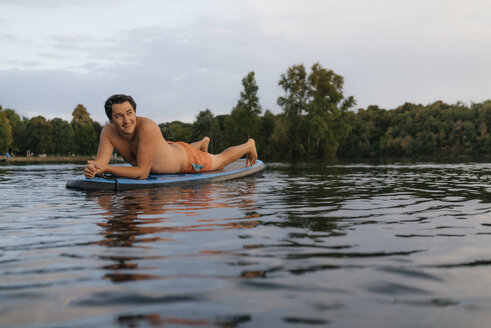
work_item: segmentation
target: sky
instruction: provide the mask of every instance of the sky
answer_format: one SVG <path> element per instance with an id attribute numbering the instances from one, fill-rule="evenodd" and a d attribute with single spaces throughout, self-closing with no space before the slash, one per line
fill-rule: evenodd
<path id="1" fill-rule="evenodd" d="M 159 123 L 177 120 L 192 123 L 200 111 L 208 109 L 215 115 L 229 114 L 239 98 L 242 87 L 241 81 L 249 72 L 254 71 L 259 89 L 258 93 L 262 107 L 276 114 L 281 112 L 276 99 L 284 93 L 278 84 L 281 75 L 291 66 L 302 63 L 308 70 L 316 62 L 344 77 L 344 96 L 354 96 L 357 103 L 354 109 L 375 105 L 391 110 L 407 102 L 426 105 L 438 100 L 453 104 L 460 101 L 469 104 L 491 99 L 491 1 L 485 0 L 207 0 L 0 0 L 0 105 L 30 118 L 41 114 L 49 119 L 57 117 L 70 120 L 73 109 L 79 104 L 84 104 L 93 119 L 103 123 L 107 122 L 103 108 L 105 100 L 114 93 L 131 94 L 136 99 L 138 115 L 149 117 Z"/>

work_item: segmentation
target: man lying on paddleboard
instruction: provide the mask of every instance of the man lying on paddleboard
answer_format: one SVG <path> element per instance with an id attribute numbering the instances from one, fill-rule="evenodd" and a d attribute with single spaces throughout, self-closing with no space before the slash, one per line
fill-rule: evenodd
<path id="1" fill-rule="evenodd" d="M 136 116 L 136 104 L 131 96 L 119 94 L 110 97 L 105 104 L 105 112 L 111 123 L 106 124 L 101 132 L 98 150 L 95 160 L 89 160 L 84 172 L 85 176 L 91 179 L 96 175 L 110 173 L 117 176 L 138 179 L 146 179 L 149 173 L 194 173 L 221 169 L 243 156 L 247 155 L 246 165 L 253 165 L 257 159 L 257 153 L 254 140 L 250 139 L 243 144 L 227 148 L 222 153 L 214 155 L 206 152 L 209 141 L 207 137 L 200 141 L 192 144 L 181 142 L 167 142 L 163 137 L 159 127 L 153 120 L 144 117 Z M 110 166 L 108 165 L 115 148 L 123 158 L 132 165 L 132 167 Z"/>

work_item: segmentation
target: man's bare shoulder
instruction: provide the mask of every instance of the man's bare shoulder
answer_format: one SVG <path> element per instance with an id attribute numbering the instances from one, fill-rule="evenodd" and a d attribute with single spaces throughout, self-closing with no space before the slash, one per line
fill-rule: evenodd
<path id="1" fill-rule="evenodd" d="M 107 135 L 111 135 L 115 133 L 117 133 L 117 131 L 115 127 L 112 123 L 108 123 L 104 125 L 101 132 L 101 136 L 102 134 Z"/>
<path id="2" fill-rule="evenodd" d="M 160 127 L 157 124 L 157 123 L 150 119 L 145 117 L 142 117 L 138 116 L 137 119 L 138 129 L 141 131 L 149 132 L 153 132 L 160 131 Z"/>
<path id="3" fill-rule="evenodd" d="M 137 119 L 138 125 L 143 126 L 159 126 L 151 119 L 146 117 L 138 116 L 137 115 Z"/>

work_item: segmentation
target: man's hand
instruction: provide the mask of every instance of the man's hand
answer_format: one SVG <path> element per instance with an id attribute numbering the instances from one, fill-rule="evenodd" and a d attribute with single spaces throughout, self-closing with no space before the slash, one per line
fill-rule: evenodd
<path id="1" fill-rule="evenodd" d="M 94 178 L 95 175 L 104 173 L 104 169 L 101 164 L 96 161 L 92 160 L 89 160 L 87 165 L 84 170 L 84 173 L 85 177 L 90 179 Z"/>

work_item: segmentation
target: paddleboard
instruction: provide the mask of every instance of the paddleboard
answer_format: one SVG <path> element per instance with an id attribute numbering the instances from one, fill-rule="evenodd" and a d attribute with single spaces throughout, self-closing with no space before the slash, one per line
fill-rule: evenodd
<path id="1" fill-rule="evenodd" d="M 164 188 L 171 185 L 183 185 L 216 182 L 230 180 L 249 176 L 260 172 L 264 170 L 266 166 L 261 160 L 257 160 L 253 166 L 246 167 L 246 159 L 240 159 L 228 165 L 222 170 L 191 174 L 151 174 L 144 180 L 131 179 L 112 176 L 98 176 L 92 179 L 88 179 L 83 175 L 78 176 L 68 181 L 66 187 L 71 188 L 87 190 L 121 190 L 136 189 L 159 188 Z"/>

